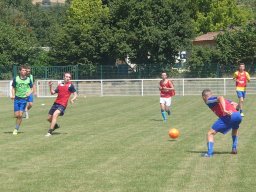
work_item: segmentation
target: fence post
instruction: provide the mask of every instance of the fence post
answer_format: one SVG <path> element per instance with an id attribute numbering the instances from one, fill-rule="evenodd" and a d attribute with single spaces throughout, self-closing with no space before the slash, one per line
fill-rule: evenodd
<path id="1" fill-rule="evenodd" d="M 144 96 L 144 82 L 142 78 L 141 81 L 141 96 Z"/>
<path id="2" fill-rule="evenodd" d="M 101 96 L 103 96 L 103 80 L 101 79 L 100 83 L 101 81 Z"/>
<path id="3" fill-rule="evenodd" d="M 103 69 L 101 64 L 101 70 L 100 68 L 101 74 L 101 79 L 103 79 L 103 70 L 102 72 Z"/>
<path id="4" fill-rule="evenodd" d="M 183 88 L 182 92 L 182 96 L 185 96 L 185 90 L 184 83 L 185 85 L 184 81 L 186 80 L 182 79 L 182 88 Z"/>
<path id="5" fill-rule="evenodd" d="M 224 78 L 224 95 L 226 95 L 226 78 Z"/>

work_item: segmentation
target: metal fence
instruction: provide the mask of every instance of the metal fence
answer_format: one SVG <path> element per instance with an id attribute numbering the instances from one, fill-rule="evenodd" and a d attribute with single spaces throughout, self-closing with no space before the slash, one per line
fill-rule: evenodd
<path id="1" fill-rule="evenodd" d="M 79 96 L 156 96 L 160 94 L 158 88 L 160 79 L 114 79 L 110 80 L 78 80 L 72 81 L 76 88 Z M 193 95 L 200 95 L 203 89 L 209 88 L 217 95 L 235 95 L 235 82 L 230 78 L 190 78 L 188 79 L 172 79 L 175 86 L 176 91 L 176 95 L 180 96 Z M 36 80 L 37 88 L 37 97 L 52 97 L 49 92 L 48 83 L 50 80 Z M 11 87 L 11 81 L 0 81 L 0 96 L 9 96 Z M 250 94 L 256 94 L 256 78 L 253 78 L 249 84 L 248 82 L 247 93 Z M 62 81 L 58 80 L 51 80 L 54 84 L 53 86 L 56 87 Z"/>

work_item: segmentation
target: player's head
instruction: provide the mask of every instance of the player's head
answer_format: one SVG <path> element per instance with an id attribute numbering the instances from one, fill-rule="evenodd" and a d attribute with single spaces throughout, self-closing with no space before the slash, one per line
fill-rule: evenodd
<path id="1" fill-rule="evenodd" d="M 27 75 L 27 69 L 26 71 L 27 67 L 25 65 L 21 65 L 19 68 L 20 77 L 21 75 L 23 77 Z"/>
<path id="2" fill-rule="evenodd" d="M 167 79 L 167 73 L 166 72 L 162 72 L 161 75 L 161 77 L 163 80 Z"/>
<path id="3" fill-rule="evenodd" d="M 245 70 L 245 64 L 243 63 L 239 63 L 239 71 L 242 72 Z"/>
<path id="4" fill-rule="evenodd" d="M 202 97 L 205 102 L 206 102 L 208 98 L 212 96 L 212 93 L 210 89 L 204 89 L 202 92 Z"/>
<path id="5" fill-rule="evenodd" d="M 64 81 L 65 82 L 69 82 L 71 79 L 71 74 L 69 72 L 65 72 L 63 77 Z"/>
<path id="6" fill-rule="evenodd" d="M 29 66 L 26 67 L 27 75 L 28 76 L 30 76 L 31 72 L 31 67 Z"/>

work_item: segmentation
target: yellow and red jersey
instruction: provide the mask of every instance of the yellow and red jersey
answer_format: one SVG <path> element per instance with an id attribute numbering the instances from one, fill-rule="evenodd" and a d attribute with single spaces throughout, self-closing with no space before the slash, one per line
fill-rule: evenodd
<path id="1" fill-rule="evenodd" d="M 160 93 L 160 97 L 167 98 L 171 97 L 175 95 L 175 91 L 173 90 L 161 90 Z M 160 83 L 160 87 L 163 88 L 174 88 L 174 87 L 173 83 L 169 80 L 165 81 L 161 80 Z"/>
<path id="2" fill-rule="evenodd" d="M 250 81 L 250 77 L 249 73 L 245 71 L 241 73 L 242 72 L 236 71 L 234 74 L 233 78 L 236 80 L 236 90 L 239 91 L 246 91 L 247 81 Z"/>

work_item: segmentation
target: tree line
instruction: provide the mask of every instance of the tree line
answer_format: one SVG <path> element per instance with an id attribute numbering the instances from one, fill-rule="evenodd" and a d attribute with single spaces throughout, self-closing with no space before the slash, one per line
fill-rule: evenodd
<path id="1" fill-rule="evenodd" d="M 128 55 L 131 62 L 140 65 L 140 70 L 149 69 L 153 78 L 162 70 L 169 70 L 175 63 L 176 57 L 179 51 L 186 50 L 191 53 L 186 66 L 191 71 L 197 72 L 197 76 L 213 76 L 209 71 L 217 69 L 232 68 L 240 59 L 251 64 L 255 63 L 256 48 L 255 23 L 255 0 L 188 0 L 184 1 L 176 0 L 163 0 L 159 1 L 151 0 L 72 0 L 63 5 L 47 6 L 33 5 L 30 0 L 1 0 L 0 5 L 0 79 L 10 79 L 13 65 L 26 63 L 32 66 L 59 65 L 81 65 L 85 76 L 100 65 L 114 65 L 116 58 L 124 60 Z M 217 46 L 213 48 L 194 47 L 191 42 L 198 35 L 211 31 L 220 31 L 224 31 L 217 37 Z"/>

